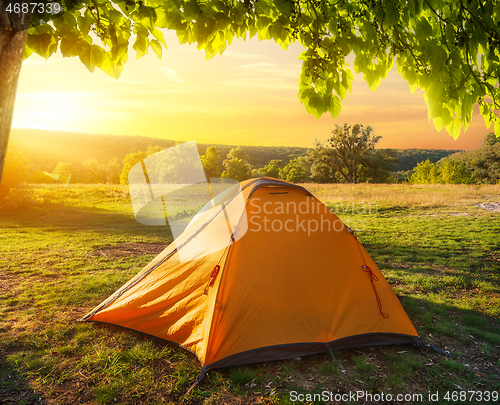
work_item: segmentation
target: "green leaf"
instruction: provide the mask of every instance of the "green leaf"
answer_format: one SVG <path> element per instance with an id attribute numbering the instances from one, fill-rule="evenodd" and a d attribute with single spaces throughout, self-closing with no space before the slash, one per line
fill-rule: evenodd
<path id="1" fill-rule="evenodd" d="M 274 4 L 280 12 L 285 14 L 288 15 L 292 13 L 293 9 L 293 2 L 289 0 L 274 0 Z"/>
<path id="2" fill-rule="evenodd" d="M 57 41 L 55 37 L 51 34 L 46 32 L 38 35 L 32 35 L 28 37 L 27 46 L 39 55 L 47 59 L 57 50 Z"/>
<path id="3" fill-rule="evenodd" d="M 151 33 L 155 38 L 158 42 L 159 42 L 166 48 L 164 49 L 168 49 L 167 44 L 164 38 L 163 33 L 159 30 L 155 28 L 154 27 L 151 31 Z"/>
<path id="4" fill-rule="evenodd" d="M 133 46 L 133 49 L 135 49 L 137 53 L 137 59 L 139 59 L 148 53 L 149 41 L 149 39 L 141 34 L 138 34 L 135 42 Z"/>
<path id="5" fill-rule="evenodd" d="M 397 24 L 399 20 L 400 16 L 400 14 L 398 8 L 393 4 L 388 4 L 386 8 L 386 14 L 385 23 L 390 27 Z"/>
<path id="6" fill-rule="evenodd" d="M 156 54 L 159 60 L 162 56 L 162 48 L 160 42 L 155 39 L 154 39 L 150 41 L 150 46 Z"/>
<path id="7" fill-rule="evenodd" d="M 93 72 L 95 69 L 95 67 L 99 67 L 102 63 L 104 59 L 105 55 L 105 51 L 100 47 L 96 45 L 86 45 L 80 55 L 80 59 L 90 72 Z"/>
<path id="8" fill-rule="evenodd" d="M 118 75 L 115 67 L 111 61 L 110 57 L 110 53 L 106 53 L 103 57 L 103 58 L 99 66 L 100 69 L 110 76 L 116 79 L 120 78 L 119 77 L 119 73 Z"/>
<path id="9" fill-rule="evenodd" d="M 177 31 L 186 28 L 186 25 L 183 20 L 179 12 L 170 12 L 166 14 L 164 24 L 166 29 L 167 28 L 172 29 Z"/>
<path id="10" fill-rule="evenodd" d="M 32 49 L 26 44 L 24 48 L 23 59 L 23 60 L 27 58 L 33 53 L 33 49 Z"/>
<path id="11" fill-rule="evenodd" d="M 122 13 L 115 9 L 112 8 L 107 11 L 107 15 L 110 20 L 113 24 L 118 26 L 122 24 L 124 22 L 125 18 Z"/>
<path id="12" fill-rule="evenodd" d="M 305 102 L 306 111 L 313 114 L 317 119 L 320 119 L 324 110 L 324 104 L 323 100 L 318 94 L 314 92 Z"/>
<path id="13" fill-rule="evenodd" d="M 336 119 L 339 116 L 341 112 L 341 101 L 338 97 L 334 96 L 332 98 L 332 104 L 329 110 L 330 114 L 331 114 L 332 118 Z"/>
<path id="14" fill-rule="evenodd" d="M 462 125 L 462 124 L 459 118 L 454 118 L 447 126 L 446 124 L 446 129 L 450 136 L 452 136 L 455 140 L 459 137 Z"/>
<path id="15" fill-rule="evenodd" d="M 455 40 L 455 36 L 456 34 L 454 26 L 450 23 L 449 22 L 446 26 L 445 31 L 445 38 L 448 45 L 454 44 Z"/>
<path id="16" fill-rule="evenodd" d="M 500 2 L 497 1 L 497 2 L 494 7 L 494 15 L 492 16 L 494 21 L 496 24 L 500 23 Z"/>
<path id="17" fill-rule="evenodd" d="M 500 116 L 496 116 L 494 127 L 495 136 L 500 137 Z"/>
<path id="18" fill-rule="evenodd" d="M 283 27 L 282 26 L 279 22 L 276 22 L 271 25 L 270 24 L 269 31 L 271 36 L 274 40 L 276 42 L 280 42 L 281 40 Z"/>
<path id="19" fill-rule="evenodd" d="M 368 66 L 368 59 L 365 54 L 356 55 L 356 56 L 354 60 L 354 72 L 357 73 L 365 72 L 366 66 Z"/>
<path id="20" fill-rule="evenodd" d="M 69 57 L 78 56 L 82 49 L 83 48 L 75 46 L 80 40 L 80 36 L 76 32 L 62 37 L 60 43 L 60 51 L 64 57 Z"/>
<path id="21" fill-rule="evenodd" d="M 425 17 L 421 17 L 417 23 L 416 28 L 416 36 L 418 40 L 424 43 L 432 36 L 433 32 L 432 26 L 429 23 Z"/>
<path id="22" fill-rule="evenodd" d="M 81 32 L 85 34 L 89 32 L 90 26 L 95 22 L 95 18 L 92 15 L 88 9 L 86 10 L 85 11 L 83 16 L 78 14 L 77 18 L 78 26 Z"/>

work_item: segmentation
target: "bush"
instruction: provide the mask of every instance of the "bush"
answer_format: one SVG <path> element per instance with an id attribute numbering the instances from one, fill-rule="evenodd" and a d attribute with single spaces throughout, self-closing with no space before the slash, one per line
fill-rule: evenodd
<path id="1" fill-rule="evenodd" d="M 28 163 L 24 157 L 22 149 L 18 145 L 11 143 L 8 149 L 5 164 L 3 170 L 2 177 L 0 181 L 0 206 L 4 209 L 18 209 L 23 207 L 31 202 L 32 195 L 32 191 L 29 187 L 27 182 L 30 172 Z"/>
<path id="2" fill-rule="evenodd" d="M 429 161 L 429 159 L 423 162 L 418 163 L 413 173 L 409 179 L 410 184 L 471 184 L 476 181 L 467 168 L 465 164 L 460 161 L 446 158 L 436 164 Z"/>

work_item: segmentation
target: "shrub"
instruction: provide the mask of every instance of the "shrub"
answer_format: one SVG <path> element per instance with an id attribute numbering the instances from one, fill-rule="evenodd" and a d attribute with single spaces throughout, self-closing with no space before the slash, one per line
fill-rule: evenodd
<path id="1" fill-rule="evenodd" d="M 29 174 L 29 166 L 25 158 L 22 150 L 18 145 L 11 142 L 8 149 L 5 164 L 3 170 L 2 177 L 0 181 L 0 206 L 4 209 L 18 209 L 23 207 L 31 202 L 32 192 L 27 182 Z"/>

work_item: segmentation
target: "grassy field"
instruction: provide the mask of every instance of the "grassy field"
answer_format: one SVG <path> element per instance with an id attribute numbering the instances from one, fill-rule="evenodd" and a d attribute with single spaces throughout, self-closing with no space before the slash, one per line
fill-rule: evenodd
<path id="1" fill-rule="evenodd" d="M 289 393 L 319 393 L 325 390 L 340 394 L 361 390 L 372 393 L 423 394 L 426 403 L 429 392 L 440 392 L 440 403 L 452 403 L 451 391 L 500 391 L 500 212 L 489 212 L 474 205 L 481 202 L 500 202 L 500 186 L 318 185 L 309 183 L 308 188 L 353 228 L 396 292 L 414 325 L 426 342 L 453 353 L 457 358 L 451 359 L 431 351 L 422 351 L 410 346 L 379 347 L 335 352 L 343 371 L 339 369 L 328 354 L 212 371 L 189 395 L 184 395 L 199 373 L 200 366 L 193 354 L 133 332 L 77 322 L 79 318 L 113 292 L 153 258 L 172 239 L 162 227 L 145 226 L 135 222 L 126 190 L 120 186 L 50 186 L 33 190 L 37 196 L 34 204 L 17 211 L 0 210 L 0 403 L 87 404 L 141 403 L 162 404 L 293 404 Z M 449 391 L 451 400 L 445 402 L 444 393 Z M 319 400 L 299 403 L 324 403 Z M 403 400 L 395 403 L 417 403 Z"/>

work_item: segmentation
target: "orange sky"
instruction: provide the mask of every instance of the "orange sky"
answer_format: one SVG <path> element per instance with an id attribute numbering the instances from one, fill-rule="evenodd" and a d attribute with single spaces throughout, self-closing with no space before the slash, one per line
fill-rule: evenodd
<path id="1" fill-rule="evenodd" d="M 377 134 L 382 136 L 379 147 L 406 148 L 474 149 L 479 147 L 485 135 L 492 130 L 485 127 L 482 117 L 476 114 L 468 131 L 455 142 L 444 130 L 438 133 L 428 119 L 423 93 L 417 90 L 412 96 L 406 83 L 393 70 L 375 93 L 370 91 L 360 75 L 356 75 L 352 93 L 344 100 L 341 115 L 335 120 L 328 115 L 319 120 L 306 113 L 297 96 L 301 46 L 293 45 L 285 52 L 276 43 L 254 39 L 244 42 L 235 40 L 222 56 L 218 56 L 207 62 L 203 54 L 193 46 L 179 44 L 173 32 L 165 32 L 169 48 L 159 61 L 153 52 L 139 60 L 135 60 L 135 51 L 131 51 L 124 71 L 119 81 L 111 78 L 98 69 L 91 74 L 77 58 L 63 58 L 60 54 L 52 56 L 47 62 L 34 54 L 24 62 L 19 81 L 13 124 L 13 128 L 35 128 L 122 135 L 140 135 L 187 141 L 194 140 L 200 143 L 211 143 L 276 146 L 281 145 L 312 147 L 315 139 L 326 139 L 335 125 L 360 123 L 373 126 Z"/>

